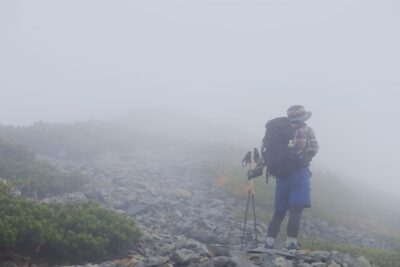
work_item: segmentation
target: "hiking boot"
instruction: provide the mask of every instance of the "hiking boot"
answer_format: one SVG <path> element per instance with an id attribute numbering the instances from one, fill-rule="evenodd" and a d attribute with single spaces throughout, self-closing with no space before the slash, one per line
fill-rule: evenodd
<path id="1" fill-rule="evenodd" d="M 298 245 L 294 243 L 290 243 L 286 248 L 287 250 L 292 251 L 298 250 Z"/>
<path id="2" fill-rule="evenodd" d="M 264 248 L 267 249 L 274 249 L 275 245 L 275 238 L 271 237 L 269 237 L 267 236 L 265 243 L 265 244 Z"/>

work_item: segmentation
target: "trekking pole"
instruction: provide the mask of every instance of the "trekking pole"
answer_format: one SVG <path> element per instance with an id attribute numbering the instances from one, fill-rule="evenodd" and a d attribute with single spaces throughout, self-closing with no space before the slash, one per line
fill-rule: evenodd
<path id="1" fill-rule="evenodd" d="M 249 184 L 251 192 L 252 197 L 253 213 L 254 228 L 255 234 L 255 240 L 256 246 L 258 245 L 257 228 L 256 216 L 255 203 L 255 193 L 254 178 L 256 177 L 251 177 Z M 254 148 L 253 156 L 254 158 L 254 162 L 258 165 L 261 159 L 258 151 L 257 148 Z"/>
<path id="2" fill-rule="evenodd" d="M 244 239 L 246 226 L 247 220 L 248 210 L 250 199 L 250 191 L 248 191 L 248 195 L 246 207 L 244 221 L 243 225 L 241 241 L 241 246 L 240 248 L 242 251 Z M 242 167 L 249 166 L 248 173 L 251 169 L 251 151 L 247 152 L 247 153 L 242 161 Z"/>
<path id="3" fill-rule="evenodd" d="M 254 181 L 250 176 L 250 172 L 252 171 L 251 166 L 251 152 L 248 152 L 242 162 L 242 166 L 245 167 L 245 166 L 249 166 L 247 177 L 249 180 L 247 189 L 248 193 L 248 196 L 246 205 L 245 216 L 243 226 L 241 242 L 241 249 L 243 248 L 243 244 L 245 235 L 245 231 L 247 222 L 247 218 L 250 200 L 250 196 L 252 200 L 253 212 L 253 217 L 255 234 L 255 238 L 256 246 L 258 242 L 257 237 L 256 219 L 255 202 L 255 198 L 254 194 L 255 192 Z M 258 160 L 258 156 L 257 158 L 256 149 L 254 152 L 254 158 L 257 163 Z"/>
<path id="4" fill-rule="evenodd" d="M 240 247 L 242 251 L 244 239 L 246 226 L 247 218 L 250 197 L 250 194 L 248 194 L 246 209 L 245 214 L 244 222 L 242 232 L 241 243 L 241 247 Z"/>
<path id="5" fill-rule="evenodd" d="M 258 245 L 258 241 L 257 228 L 256 213 L 255 204 L 255 196 L 254 192 L 252 196 L 253 200 L 253 206 L 254 222 L 255 238 L 256 247 Z"/>
<path id="6" fill-rule="evenodd" d="M 249 183 L 249 195 L 251 194 L 252 199 L 253 213 L 254 230 L 255 234 L 255 241 L 256 245 L 258 244 L 257 229 L 256 218 L 255 201 L 255 194 L 254 179 L 251 179 Z"/>

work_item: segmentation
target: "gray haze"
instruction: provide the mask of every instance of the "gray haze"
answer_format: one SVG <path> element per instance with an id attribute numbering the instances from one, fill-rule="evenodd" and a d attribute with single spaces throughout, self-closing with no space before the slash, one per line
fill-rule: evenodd
<path id="1" fill-rule="evenodd" d="M 251 147 L 259 143 L 264 131 L 264 123 L 271 117 L 285 114 L 286 108 L 293 104 L 302 104 L 314 114 L 310 121 L 320 141 L 321 151 L 314 162 L 359 180 L 364 180 L 388 192 L 398 194 L 400 179 L 398 172 L 400 144 L 399 108 L 400 92 L 400 1 L 339 0 L 333 1 L 253 1 L 249 0 L 235 1 L 212 0 L 184 1 L 34 1 L 0 0 L 0 83 L 1 101 L 0 124 L 26 125 L 38 120 L 53 121 L 72 121 L 90 119 L 112 119 L 137 109 L 172 109 L 237 128 L 249 136 L 242 145 Z"/>

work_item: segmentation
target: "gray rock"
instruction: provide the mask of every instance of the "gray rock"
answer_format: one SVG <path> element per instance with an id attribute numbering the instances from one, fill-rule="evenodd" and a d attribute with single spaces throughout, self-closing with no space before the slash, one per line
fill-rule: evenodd
<path id="1" fill-rule="evenodd" d="M 184 217 L 183 216 L 183 214 L 179 211 L 176 210 L 174 213 L 180 218 Z"/>
<path id="2" fill-rule="evenodd" d="M 341 267 L 341 265 L 335 262 L 330 262 L 332 263 L 329 263 L 327 267 Z"/>
<path id="3" fill-rule="evenodd" d="M 266 253 L 262 253 L 259 258 L 260 266 L 263 267 L 275 267 L 275 260 L 273 256 Z"/>
<path id="4" fill-rule="evenodd" d="M 329 254 L 329 259 L 331 260 L 335 260 L 338 256 L 339 252 L 337 251 L 331 251 Z"/>
<path id="5" fill-rule="evenodd" d="M 212 258 L 212 262 L 213 262 L 215 267 L 233 267 L 237 266 L 237 262 L 236 264 L 231 258 L 224 256 L 220 256 Z"/>
<path id="6" fill-rule="evenodd" d="M 350 256 L 349 254 L 338 254 L 338 255 L 335 260 L 336 261 L 340 264 L 343 265 L 347 264 L 348 265 L 353 265 L 353 260 Z"/>
<path id="7" fill-rule="evenodd" d="M 131 216 L 134 216 L 143 212 L 147 211 L 150 207 L 149 205 L 139 204 L 132 206 L 126 210 L 126 213 Z"/>
<path id="8" fill-rule="evenodd" d="M 230 257 L 232 256 L 229 250 L 229 248 L 221 246 L 208 246 L 208 248 L 213 255 L 216 256 L 225 256 Z"/>
<path id="9" fill-rule="evenodd" d="M 167 244 L 163 246 L 159 249 L 159 254 L 163 256 L 171 255 L 173 252 L 174 249 L 175 251 L 176 245 L 174 244 Z"/>
<path id="10" fill-rule="evenodd" d="M 183 248 L 185 248 L 191 250 L 197 254 L 198 254 L 201 256 L 211 257 L 212 255 L 212 254 L 206 245 L 202 244 L 202 243 L 197 241 L 193 239 L 187 239 L 182 247 Z"/>
<path id="11" fill-rule="evenodd" d="M 255 264 L 250 258 L 249 260 L 249 256 L 246 252 L 242 251 L 234 250 L 229 252 L 232 254 L 232 258 L 231 258 L 237 265 L 238 266 L 255 267 L 260 265 L 255 265 Z"/>
<path id="12" fill-rule="evenodd" d="M 266 253 L 262 253 L 264 254 L 261 254 L 259 259 L 261 267 L 293 267 L 295 266 L 293 262 L 284 258 L 284 257 L 270 255 Z"/>
<path id="13" fill-rule="evenodd" d="M 215 230 L 215 233 L 220 234 L 226 233 L 226 227 L 221 226 L 217 226 Z"/>
<path id="14" fill-rule="evenodd" d="M 275 264 L 275 266 L 280 267 L 294 267 L 295 265 L 292 261 L 288 260 L 283 257 L 277 257 L 274 262 Z"/>
<path id="15" fill-rule="evenodd" d="M 177 188 L 175 191 L 175 196 L 179 198 L 186 199 L 187 199 L 191 198 L 193 194 L 189 191 L 185 189 L 181 188 Z"/>
<path id="16" fill-rule="evenodd" d="M 203 243 L 208 244 L 212 243 L 215 240 L 212 234 L 208 231 L 196 228 L 192 229 L 190 233 L 189 232 L 190 237 Z"/>
<path id="17" fill-rule="evenodd" d="M 188 249 L 180 249 L 176 251 L 175 252 L 172 257 L 172 258 L 176 263 L 180 264 L 184 264 L 189 262 L 195 258 L 196 258 L 196 256 L 193 251 L 192 251 Z"/>
<path id="18" fill-rule="evenodd" d="M 358 267 L 371 267 L 371 266 L 370 262 L 364 257 L 362 256 L 356 259 L 355 260 L 355 266 Z"/>
<path id="19" fill-rule="evenodd" d="M 162 257 L 149 257 L 146 262 L 146 263 L 149 267 L 152 266 L 159 266 L 164 264 L 168 262 L 169 261 L 169 257 L 165 257 L 161 256 Z"/>
<path id="20" fill-rule="evenodd" d="M 113 267 L 114 265 L 114 263 L 109 261 L 108 262 L 104 262 L 100 264 L 100 267 Z"/>
<path id="21" fill-rule="evenodd" d="M 211 257 L 212 255 L 212 254 L 208 248 L 207 246 L 203 245 L 199 246 L 195 251 L 197 251 L 195 252 L 202 256 L 204 256 Z"/>
<path id="22" fill-rule="evenodd" d="M 159 249 L 159 253 L 162 257 L 163 256 L 171 255 L 175 249 L 176 247 L 176 245 L 174 244 L 167 244 L 163 246 Z"/>
<path id="23" fill-rule="evenodd" d="M 325 261 L 329 258 L 330 254 L 328 251 L 312 251 L 310 255 L 314 260 L 318 262 L 321 261 Z"/>
<path id="24" fill-rule="evenodd" d="M 94 191 L 91 191 L 84 193 L 85 197 L 90 200 L 98 202 L 103 204 L 104 202 L 105 204 L 105 200 L 101 192 L 96 190 L 92 190 Z"/>
<path id="25" fill-rule="evenodd" d="M 193 263 L 188 266 L 189 267 L 215 267 L 214 263 L 211 259 L 205 262 L 199 263 Z"/>
<path id="26" fill-rule="evenodd" d="M 6 261 L 2 263 L 2 267 L 18 267 L 16 263 L 12 261 Z"/>
<path id="27" fill-rule="evenodd" d="M 230 242 L 230 236 L 229 234 L 225 232 L 226 233 L 221 234 L 216 236 L 215 241 L 220 244 L 229 244 Z"/>

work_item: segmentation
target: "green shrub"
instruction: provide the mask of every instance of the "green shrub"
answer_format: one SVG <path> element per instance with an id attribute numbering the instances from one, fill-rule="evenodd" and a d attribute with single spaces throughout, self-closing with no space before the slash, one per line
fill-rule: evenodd
<path id="1" fill-rule="evenodd" d="M 49 205 L 1 194 L 0 199 L 0 250 L 9 250 L 20 253 L 49 260 L 55 263 L 79 263 L 87 261 L 101 261 L 127 252 L 136 242 L 140 234 L 133 221 L 130 217 L 105 209 L 94 203 L 87 203 L 75 205 Z"/>
<path id="2" fill-rule="evenodd" d="M 10 188 L 11 186 L 7 183 L 6 183 L 2 180 L 0 180 L 0 194 L 7 194 L 9 193 L 11 188 Z"/>
<path id="3" fill-rule="evenodd" d="M 348 253 L 353 256 L 357 257 L 362 256 L 366 257 L 371 263 L 383 267 L 400 267 L 400 254 L 397 252 L 393 252 L 376 249 L 363 247 L 359 246 L 349 245 L 340 244 L 331 242 L 323 241 L 302 241 L 302 247 L 306 249 L 315 250 L 323 250 L 330 251 L 335 250 L 344 253 Z"/>
<path id="4" fill-rule="evenodd" d="M 61 172 L 55 167 L 46 162 L 37 160 L 34 153 L 26 149 L 24 146 L 0 141 L 0 177 L 3 178 L 20 187 L 26 196 L 35 192 L 39 198 L 49 195 L 55 195 L 67 192 L 75 191 L 82 187 L 88 178 L 76 171 L 70 172 Z"/>

